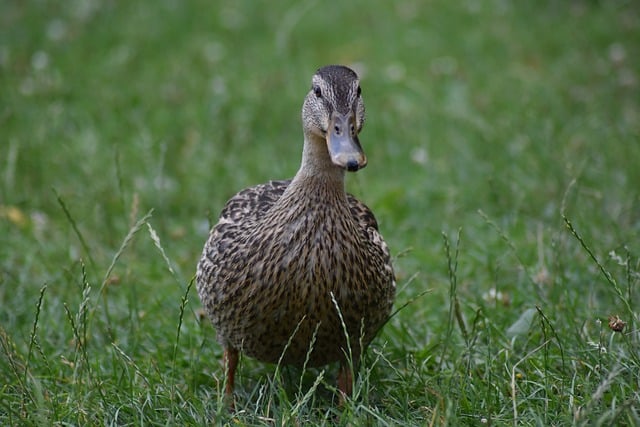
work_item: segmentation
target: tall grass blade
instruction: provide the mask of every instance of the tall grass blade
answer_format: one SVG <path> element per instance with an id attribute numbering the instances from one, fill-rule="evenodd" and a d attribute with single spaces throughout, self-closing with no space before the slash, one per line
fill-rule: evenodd
<path id="1" fill-rule="evenodd" d="M 461 229 L 459 229 L 456 240 L 456 245 L 454 254 L 451 253 L 451 248 L 448 236 L 443 231 L 442 235 L 444 242 L 445 252 L 447 259 L 447 263 L 449 282 L 449 316 L 439 364 L 439 369 L 441 369 L 447 353 L 453 330 L 454 319 L 456 319 L 464 339 L 468 342 L 468 336 L 466 324 L 460 310 L 457 294 L 457 272 L 459 249 L 461 234 Z"/>
<path id="2" fill-rule="evenodd" d="M 615 279 L 599 260 L 591 249 L 587 244 L 568 217 L 566 213 L 566 200 L 571 189 L 576 184 L 576 180 L 574 178 L 568 186 L 562 201 L 561 208 L 561 216 L 566 226 L 570 232 L 576 239 L 592 261 L 594 262 L 606 280 L 612 287 L 615 293 L 623 303 L 630 317 L 635 319 L 635 314 L 631 307 L 629 300 L 625 295 Z"/>
<path id="3" fill-rule="evenodd" d="M 160 241 L 160 239 L 157 233 L 150 223 L 146 222 L 147 227 L 152 240 L 157 249 L 159 250 L 167 267 L 169 271 L 176 281 L 180 284 L 182 283 L 178 277 Z"/>
<path id="4" fill-rule="evenodd" d="M 38 300 L 36 306 L 36 310 L 31 332 L 30 337 L 28 351 L 24 371 L 24 382 L 27 383 L 27 376 L 29 371 L 29 367 L 31 359 L 34 346 L 37 346 L 37 332 L 40 315 L 45 292 L 48 286 L 45 284 L 40 291 Z"/>
<path id="5" fill-rule="evenodd" d="M 63 199 L 56 190 L 55 188 L 52 188 L 58 202 L 78 239 L 92 267 L 95 268 L 96 266 L 95 262 L 92 256 L 92 252 L 89 247 L 78 227 L 77 224 L 66 205 Z"/>

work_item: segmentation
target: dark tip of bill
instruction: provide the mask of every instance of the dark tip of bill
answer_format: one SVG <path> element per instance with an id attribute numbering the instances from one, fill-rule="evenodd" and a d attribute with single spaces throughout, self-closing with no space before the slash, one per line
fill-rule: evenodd
<path id="1" fill-rule="evenodd" d="M 353 172 L 358 170 L 359 169 L 359 165 L 357 161 L 353 160 L 351 160 L 347 162 L 346 166 L 347 170 Z"/>

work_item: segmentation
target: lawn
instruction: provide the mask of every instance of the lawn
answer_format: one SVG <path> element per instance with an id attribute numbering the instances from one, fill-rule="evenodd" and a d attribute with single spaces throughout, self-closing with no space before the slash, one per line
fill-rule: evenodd
<path id="1" fill-rule="evenodd" d="M 272 2 L 53 0 L 0 2 L 0 425 L 15 425 L 483 425 L 640 425 L 640 8 L 635 1 L 591 0 L 525 2 L 493 1 L 294 1 Z M 360 138 L 370 165 L 348 178 L 347 188 L 372 208 L 394 256 L 398 285 L 396 312 L 366 353 L 352 398 L 339 407 L 335 389 L 336 365 L 306 372 L 242 359 L 238 376 L 235 414 L 223 402 L 222 350 L 202 312 L 192 279 L 207 233 L 227 198 L 246 186 L 293 176 L 299 165 L 302 138 L 299 109 L 315 69 L 330 62 L 351 65 L 360 73 L 368 118 Z"/>

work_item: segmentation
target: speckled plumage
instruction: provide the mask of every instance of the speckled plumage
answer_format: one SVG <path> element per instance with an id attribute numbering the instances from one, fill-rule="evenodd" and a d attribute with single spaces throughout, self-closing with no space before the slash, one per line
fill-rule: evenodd
<path id="1" fill-rule="evenodd" d="M 228 201 L 206 243 L 198 266 L 196 280 L 199 296 L 217 332 L 219 341 L 228 351 L 239 351 L 264 362 L 302 365 L 309 356 L 308 366 L 318 366 L 337 361 L 345 365 L 346 341 L 336 305 L 344 319 L 354 360 L 370 342 L 389 316 L 395 293 L 394 277 L 388 248 L 379 232 L 375 217 L 367 206 L 344 191 L 344 170 L 356 170 L 367 165 L 357 137 L 365 117 L 357 76 L 347 67 L 329 66 L 317 71 L 303 107 L 303 124 L 305 136 L 302 165 L 293 180 L 269 182 L 242 190 Z"/>

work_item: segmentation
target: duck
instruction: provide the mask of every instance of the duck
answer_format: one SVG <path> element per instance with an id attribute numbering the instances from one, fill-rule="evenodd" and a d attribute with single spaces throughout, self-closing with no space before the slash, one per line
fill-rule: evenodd
<path id="1" fill-rule="evenodd" d="M 196 286 L 204 311 L 216 330 L 217 338 L 223 349 L 223 364 L 225 371 L 225 394 L 233 399 L 236 371 L 241 353 L 262 362 L 305 367 L 318 367 L 338 362 L 337 387 L 341 401 L 352 394 L 354 376 L 362 354 L 389 318 L 394 301 L 396 284 L 390 251 L 379 230 L 378 223 L 371 209 L 345 190 L 345 173 L 358 171 L 368 164 L 359 137 L 366 116 L 359 76 L 351 68 L 341 65 L 328 65 L 318 69 L 312 77 L 311 85 L 302 105 L 303 144 L 300 168 L 292 179 L 271 181 L 241 190 L 225 204 L 205 243 L 196 271 Z"/>

